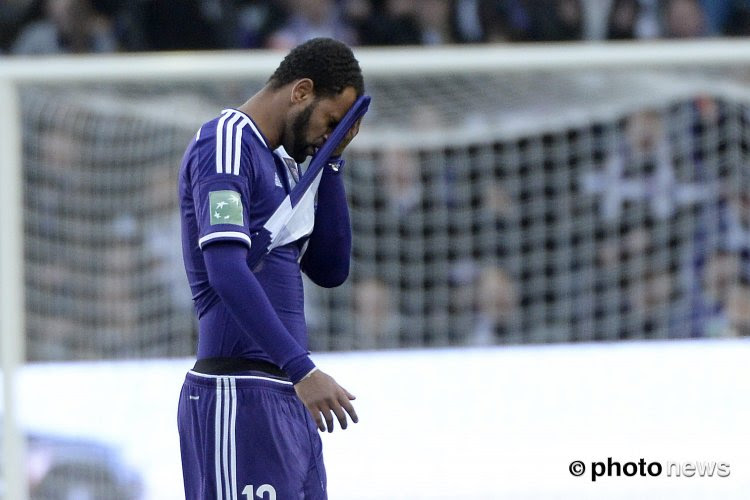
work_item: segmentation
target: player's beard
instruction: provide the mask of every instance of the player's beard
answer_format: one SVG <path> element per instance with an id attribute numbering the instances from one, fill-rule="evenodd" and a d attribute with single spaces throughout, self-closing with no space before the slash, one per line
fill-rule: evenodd
<path id="1" fill-rule="evenodd" d="M 291 127 L 292 143 L 292 150 L 288 152 L 293 159 L 298 163 L 303 163 L 310 154 L 309 149 L 313 145 L 307 142 L 306 136 L 311 116 L 317 104 L 317 100 L 315 100 L 303 110 L 295 117 Z"/>

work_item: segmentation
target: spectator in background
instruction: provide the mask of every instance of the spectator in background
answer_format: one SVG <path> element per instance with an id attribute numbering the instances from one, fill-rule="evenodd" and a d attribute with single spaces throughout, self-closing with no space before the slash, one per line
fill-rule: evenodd
<path id="1" fill-rule="evenodd" d="M 731 328 L 730 316 L 728 309 L 730 298 L 736 291 L 735 285 L 739 282 L 740 270 L 740 259 L 737 254 L 721 250 L 717 250 L 709 256 L 701 269 L 700 284 L 702 292 L 693 306 L 693 313 L 694 319 L 697 324 L 696 329 L 701 336 L 714 337 L 725 335 Z M 736 297 L 731 297 L 736 309 L 740 303 Z"/>
<path id="2" fill-rule="evenodd" d="M 730 327 L 729 334 L 737 336 L 750 336 L 750 281 L 746 279 L 740 279 L 731 287 L 727 304 L 727 313 Z"/>
<path id="3" fill-rule="evenodd" d="M 448 320 L 450 324 L 450 339 L 452 344 L 464 344 L 472 341 L 467 336 L 467 332 L 473 332 L 477 323 L 477 305 L 475 299 L 476 287 L 475 285 L 479 270 L 475 259 L 463 258 L 451 263 L 448 273 L 448 284 L 450 291 L 450 299 L 448 309 Z M 476 341 L 481 342 L 487 335 L 478 335 Z"/>
<path id="4" fill-rule="evenodd" d="M 44 18 L 27 26 L 21 31 L 12 48 L 13 54 L 26 55 L 77 53 L 96 53 L 113 52 L 119 48 L 113 29 L 111 19 L 96 10 L 90 0 L 44 0 Z"/>
<path id="5" fill-rule="evenodd" d="M 519 334 L 518 329 L 519 314 L 518 305 L 518 288 L 512 277 L 504 270 L 495 266 L 488 266 L 479 271 L 475 284 L 476 317 L 474 328 L 469 338 L 469 343 L 476 345 L 491 345 L 510 336 Z"/>
<path id="6" fill-rule="evenodd" d="M 721 35 L 734 36 L 747 36 L 750 32 L 750 0 L 701 0 L 701 5 L 705 15 L 708 31 L 711 36 Z"/>
<path id="7" fill-rule="evenodd" d="M 675 306 L 675 300 L 677 292 L 677 279 L 678 269 L 674 266 L 657 264 L 655 259 L 648 260 L 642 274 L 636 276 L 625 289 L 627 296 L 628 307 L 624 315 L 622 338 L 667 338 L 680 337 L 688 335 L 679 328 L 681 323 L 678 310 Z"/>
<path id="8" fill-rule="evenodd" d="M 209 3 L 201 0 L 180 0 L 178 9 L 171 0 L 148 0 L 127 3 L 119 8 L 117 14 L 118 24 L 122 30 L 121 37 L 128 50 L 201 50 L 226 48 L 230 42 L 223 40 L 219 33 L 235 33 L 235 20 L 223 26 L 221 4 L 217 3 L 217 9 L 213 10 L 208 9 Z"/>
<path id="9" fill-rule="evenodd" d="M 498 7 L 503 9 L 504 16 L 507 21 L 507 29 L 510 41 L 525 42 L 582 40 L 583 36 L 584 24 L 583 7 L 580 0 L 508 0 L 504 2 L 498 2 Z"/>
<path id="10" fill-rule="evenodd" d="M 144 305 L 138 296 L 147 290 L 139 289 L 139 271 L 145 268 L 151 269 L 151 262 L 144 262 L 142 235 L 132 214 L 126 213 L 113 219 L 105 230 L 107 244 L 89 270 L 96 277 L 91 280 L 91 287 L 96 298 L 87 309 L 84 328 L 95 334 L 86 337 L 92 351 L 89 356 L 97 352 L 133 353 L 149 341 L 143 333 L 145 329 Z"/>
<path id="11" fill-rule="evenodd" d="M 349 0 L 343 3 L 347 19 L 357 28 L 361 45 L 437 45 L 455 43 L 477 43 L 491 41 L 506 41 L 508 37 L 504 8 L 499 0 L 384 0 L 369 2 L 365 0 Z"/>
<path id="12" fill-rule="evenodd" d="M 619 218 L 624 209 L 635 204 L 648 204 L 651 214 L 660 219 L 666 219 L 682 206 L 691 205 L 707 199 L 710 193 L 706 188 L 696 183 L 679 182 L 675 174 L 671 147 L 662 112 L 655 110 L 645 110 L 631 114 L 625 120 L 624 129 L 624 140 L 606 160 L 603 171 L 590 173 L 584 177 L 584 191 L 593 194 L 600 194 L 601 213 L 606 220 L 613 221 Z"/>
<path id="13" fill-rule="evenodd" d="M 635 38 L 640 39 L 652 39 L 661 36 L 661 25 L 660 4 L 662 0 L 638 0 L 639 7 L 637 19 L 635 23 Z"/>
<path id="14" fill-rule="evenodd" d="M 584 23 L 583 7 L 580 0 L 547 0 L 534 3 L 538 9 L 535 14 L 536 18 L 535 21 L 538 25 L 538 39 L 541 41 L 574 41 L 583 39 Z"/>
<path id="15" fill-rule="evenodd" d="M 395 307 L 393 295 L 388 285 L 377 277 L 369 277 L 355 282 L 353 291 L 354 331 L 357 335 L 355 348 L 363 349 L 392 348 L 399 346 L 398 329 L 398 312 Z"/>
<path id="16" fill-rule="evenodd" d="M 417 7 L 416 12 L 417 18 L 421 31 L 421 43 L 424 45 L 438 45 L 454 43 L 453 19 L 452 15 L 451 4 L 450 0 L 422 0 L 416 4 Z"/>
<path id="17" fill-rule="evenodd" d="M 606 38 L 609 40 L 629 40 L 637 38 L 636 29 L 637 23 L 641 10 L 641 6 L 638 0 L 614 0 L 609 13 L 607 24 Z"/>
<path id="18" fill-rule="evenodd" d="M 721 33 L 728 36 L 750 36 L 750 0 L 735 0 L 732 4 L 730 11 L 721 27 Z"/>
<path id="19" fill-rule="evenodd" d="M 268 37 L 282 26 L 286 20 L 288 14 L 279 2 L 270 2 L 263 0 L 245 0 L 238 3 L 236 15 L 236 43 L 238 48 L 261 48 L 266 45 Z"/>
<path id="20" fill-rule="evenodd" d="M 729 289 L 738 291 L 747 290 L 747 284 L 750 280 L 750 183 L 750 175 L 728 175 L 720 180 L 722 186 L 716 199 L 712 199 L 702 205 L 699 210 L 694 241 L 692 305 L 694 329 L 698 334 L 711 336 L 720 334 L 729 327 L 730 322 L 729 303 L 733 304 L 734 309 L 742 308 L 742 301 L 729 299 Z M 702 180 L 707 183 L 714 181 L 709 176 Z"/>
<path id="21" fill-rule="evenodd" d="M 41 6 L 37 1 L 31 0 L 5 0 L 0 2 L 0 54 L 7 52 L 16 38 L 21 29 L 32 19 L 41 17 Z"/>
<path id="22" fill-rule="evenodd" d="M 423 199 L 422 184 L 420 176 L 420 169 L 419 160 L 414 152 L 409 150 L 396 148 L 390 148 L 384 151 L 381 165 L 382 185 L 386 200 L 386 209 L 399 216 L 405 216 L 420 208 Z"/>
<path id="23" fill-rule="evenodd" d="M 357 31 L 359 40 L 362 45 L 384 46 L 391 45 L 419 45 L 421 41 L 421 31 L 417 20 L 415 2 L 414 0 L 387 0 L 370 2 L 365 0 L 350 0 L 346 4 L 346 15 Z"/>
<path id="24" fill-rule="evenodd" d="M 642 225 L 634 226 L 623 224 L 605 226 L 598 230 L 596 241 L 596 255 L 594 263 L 595 274 L 594 293 L 591 297 L 591 305 L 595 323 L 590 335 L 598 340 L 602 340 L 625 336 L 627 332 L 620 320 L 627 312 L 630 306 L 628 289 L 637 277 L 631 271 L 644 267 L 643 257 L 647 249 L 652 243 L 652 223 L 644 220 Z M 613 318 L 617 318 L 617 324 L 613 324 Z M 603 337 L 598 337 L 602 332 L 606 332 Z M 588 332 L 581 332 L 584 338 Z"/>
<path id="25" fill-rule="evenodd" d="M 654 214 L 661 218 L 669 216 L 672 211 L 671 199 L 662 195 L 669 193 L 674 182 L 674 176 L 671 153 L 661 113 L 653 109 L 629 114 L 624 123 L 624 141 L 615 148 L 605 163 L 603 171 L 587 175 L 584 179 L 584 188 L 587 193 L 601 193 L 600 210 L 605 220 L 614 221 L 618 219 L 626 205 L 642 202 L 650 203 Z"/>
<path id="26" fill-rule="evenodd" d="M 455 28 L 455 35 L 458 42 L 465 43 L 477 43 L 485 41 L 485 35 L 487 24 L 482 18 L 482 4 L 488 3 L 478 0 L 455 0 L 453 3 L 453 24 Z"/>
<path id="27" fill-rule="evenodd" d="M 534 17 L 531 10 L 533 3 L 529 0 L 507 0 L 504 2 L 497 2 L 497 7 L 503 10 L 504 15 L 508 21 L 508 28 L 509 40 L 515 42 L 527 42 L 535 40 L 534 25 Z"/>
<path id="28" fill-rule="evenodd" d="M 724 247 L 731 251 L 736 252 L 742 257 L 743 267 L 743 273 L 750 276 L 750 192 L 746 191 L 750 188 L 750 182 L 743 182 L 737 178 L 737 184 L 729 187 L 726 206 L 721 215 L 722 243 Z"/>
<path id="29" fill-rule="evenodd" d="M 702 7 L 698 0 L 668 0 L 661 2 L 654 0 L 614 0 L 610 8 L 607 24 L 606 39 L 611 40 L 642 39 L 648 39 L 660 37 L 671 38 L 691 38 L 704 36 L 709 33 L 706 17 Z"/>
<path id="30" fill-rule="evenodd" d="M 458 43 L 486 43 L 509 42 L 513 37 L 513 32 L 511 28 L 511 20 L 512 4 L 510 8 L 505 0 L 453 0 L 451 7 L 451 28 L 454 41 Z M 522 25 L 526 14 L 523 6 L 519 5 L 517 9 L 519 21 Z"/>
<path id="31" fill-rule="evenodd" d="M 668 38 L 695 38 L 705 36 L 708 34 L 705 14 L 698 0 L 667 0 L 663 7 L 663 17 L 662 36 Z"/>
<path id="32" fill-rule="evenodd" d="M 269 36 L 267 43 L 268 48 L 288 50 L 310 39 L 318 37 L 330 37 L 350 45 L 357 44 L 356 33 L 353 27 L 348 24 L 338 4 L 333 0 L 290 0 L 290 16 L 284 25 Z"/>
<path id="33" fill-rule="evenodd" d="M 510 23 L 507 11 L 499 0 L 479 0 L 478 11 L 478 16 L 481 22 L 482 34 L 481 41 L 489 43 L 506 42 L 511 40 L 511 34 Z"/>

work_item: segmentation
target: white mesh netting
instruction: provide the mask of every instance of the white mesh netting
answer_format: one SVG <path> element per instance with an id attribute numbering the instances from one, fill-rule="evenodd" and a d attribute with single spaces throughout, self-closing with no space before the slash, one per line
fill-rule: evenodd
<path id="1" fill-rule="evenodd" d="M 353 273 L 345 286 L 329 291 L 307 286 L 307 311 L 313 350 L 637 338 L 660 338 L 746 334 L 750 331 L 750 179 L 748 163 L 750 93 L 743 90 L 746 74 L 679 69 L 615 71 L 595 70 L 377 76 L 366 80 L 373 103 L 360 135 L 347 153 L 346 179 L 354 233 Z M 33 85 L 22 90 L 23 115 L 28 354 L 31 359 L 53 359 L 190 355 L 195 343 L 191 301 L 182 271 L 175 178 L 183 150 L 198 126 L 226 107 L 237 106 L 263 84 L 259 81 L 145 85 Z"/>

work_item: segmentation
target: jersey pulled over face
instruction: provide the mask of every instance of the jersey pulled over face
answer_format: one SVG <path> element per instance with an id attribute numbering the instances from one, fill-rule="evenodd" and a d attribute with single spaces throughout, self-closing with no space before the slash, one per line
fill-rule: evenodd
<path id="1" fill-rule="evenodd" d="M 356 92 L 353 87 L 347 87 L 339 94 L 332 97 L 323 97 L 315 99 L 296 115 L 291 124 L 286 127 L 282 143 L 293 159 L 301 163 L 309 156 L 313 155 L 323 144 L 336 126 L 357 99 Z"/>
<path id="2" fill-rule="evenodd" d="M 201 249 L 218 241 L 231 241 L 250 246 L 252 234 L 259 230 L 291 190 L 298 165 L 281 150 L 272 151 L 250 117 L 237 110 L 229 109 L 202 126 L 186 150 L 179 174 L 179 195 L 181 216 L 183 258 L 199 321 L 198 358 L 215 357 L 245 357 L 272 361 L 248 335 L 242 331 L 209 283 Z M 302 277 L 299 265 L 300 244 L 294 243 L 273 249 L 265 258 L 255 275 L 283 324 L 304 349 L 307 345 Z"/>

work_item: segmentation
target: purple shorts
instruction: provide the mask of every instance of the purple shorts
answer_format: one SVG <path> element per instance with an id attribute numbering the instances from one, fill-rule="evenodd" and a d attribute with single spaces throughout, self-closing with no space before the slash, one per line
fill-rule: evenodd
<path id="1" fill-rule="evenodd" d="M 323 462 L 321 439 L 309 413 L 297 396 L 290 381 L 275 378 L 261 372 L 247 372 L 230 376 L 201 374 L 190 370 L 187 375 L 181 391 L 178 412 L 178 423 L 186 500 L 247 500 L 326 499 L 326 474 Z"/>

